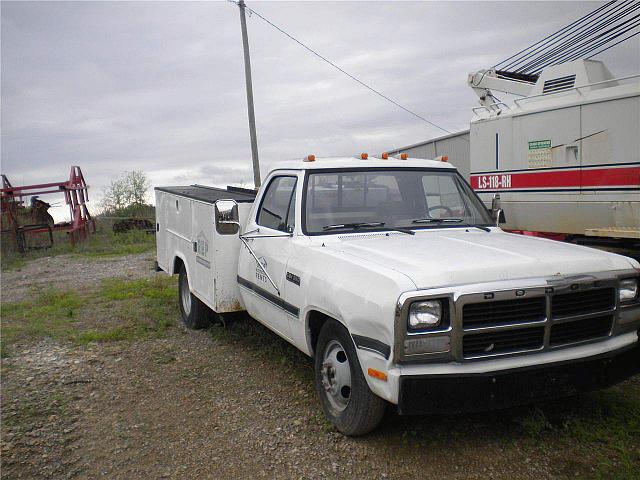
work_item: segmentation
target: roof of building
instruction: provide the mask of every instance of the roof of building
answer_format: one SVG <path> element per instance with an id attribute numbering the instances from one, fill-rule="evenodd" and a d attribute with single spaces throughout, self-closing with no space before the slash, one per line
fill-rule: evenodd
<path id="1" fill-rule="evenodd" d="M 414 148 L 429 144 L 437 141 L 441 141 L 458 137 L 461 137 L 470 133 L 469 129 L 461 131 L 434 138 L 413 144 L 407 146 L 396 148 L 392 150 L 388 150 L 389 155 L 394 154 Z"/>

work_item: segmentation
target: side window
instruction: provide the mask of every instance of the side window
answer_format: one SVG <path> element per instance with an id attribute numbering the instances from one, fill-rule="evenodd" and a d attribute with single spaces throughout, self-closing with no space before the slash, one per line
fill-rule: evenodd
<path id="1" fill-rule="evenodd" d="M 268 186 L 263 198 L 257 217 L 257 224 L 265 227 L 283 231 L 290 231 L 287 227 L 293 227 L 293 220 L 295 213 L 295 189 L 297 181 L 297 177 L 285 176 L 280 176 L 272 179 Z"/>

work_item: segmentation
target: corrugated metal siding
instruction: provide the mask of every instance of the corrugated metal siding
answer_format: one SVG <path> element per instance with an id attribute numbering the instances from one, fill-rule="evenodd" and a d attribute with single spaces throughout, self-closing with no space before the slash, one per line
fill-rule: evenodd
<path id="1" fill-rule="evenodd" d="M 431 159 L 441 155 L 448 155 L 450 163 L 458 169 L 465 179 L 469 180 L 470 172 L 470 135 L 468 130 L 454 134 L 437 138 L 428 141 L 388 151 L 388 153 L 393 155 L 401 153 L 407 153 L 409 157 L 418 158 Z"/>

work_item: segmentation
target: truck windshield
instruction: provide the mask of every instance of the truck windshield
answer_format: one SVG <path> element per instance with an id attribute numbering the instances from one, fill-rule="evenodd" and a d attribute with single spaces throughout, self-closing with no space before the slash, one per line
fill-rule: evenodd
<path id="1" fill-rule="evenodd" d="M 384 170 L 327 171 L 308 174 L 306 189 L 304 213 L 304 229 L 307 234 L 339 233 L 366 229 L 371 230 L 413 229 L 493 225 L 490 215 L 480 200 L 454 171 L 410 169 Z"/>

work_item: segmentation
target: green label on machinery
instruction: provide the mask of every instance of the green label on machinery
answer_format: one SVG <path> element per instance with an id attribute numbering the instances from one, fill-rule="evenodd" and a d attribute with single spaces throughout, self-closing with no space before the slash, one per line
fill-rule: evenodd
<path id="1" fill-rule="evenodd" d="M 535 141 L 529 141 L 528 144 L 528 149 L 530 150 L 534 150 L 546 148 L 551 148 L 551 140 L 537 140 Z"/>

